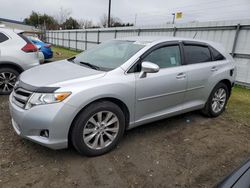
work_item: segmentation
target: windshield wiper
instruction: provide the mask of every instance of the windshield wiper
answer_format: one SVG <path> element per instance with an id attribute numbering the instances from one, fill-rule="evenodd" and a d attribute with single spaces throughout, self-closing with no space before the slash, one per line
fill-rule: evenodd
<path id="1" fill-rule="evenodd" d="M 67 60 L 74 63 L 74 59 L 77 57 L 74 56 L 68 59 Z"/>
<path id="2" fill-rule="evenodd" d="M 91 68 L 96 70 L 100 70 L 100 67 L 97 66 L 86 62 L 79 62 L 80 64 L 85 65 Z"/>

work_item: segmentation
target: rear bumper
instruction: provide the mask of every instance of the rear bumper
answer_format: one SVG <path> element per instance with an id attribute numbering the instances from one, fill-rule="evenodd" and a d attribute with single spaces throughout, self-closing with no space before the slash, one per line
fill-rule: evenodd
<path id="1" fill-rule="evenodd" d="M 37 60 L 30 61 L 26 63 L 23 64 L 22 68 L 25 70 L 27 70 L 36 66 L 40 65 L 40 63 L 39 59 L 35 59 Z"/>
<path id="2" fill-rule="evenodd" d="M 45 48 L 47 49 L 44 48 L 42 49 L 41 50 L 43 54 L 45 59 L 49 59 L 53 58 L 53 51 L 51 49 Z"/>

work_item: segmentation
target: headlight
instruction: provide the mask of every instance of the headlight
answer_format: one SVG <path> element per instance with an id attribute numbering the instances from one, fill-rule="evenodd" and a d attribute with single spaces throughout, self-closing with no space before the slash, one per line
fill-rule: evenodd
<path id="1" fill-rule="evenodd" d="M 56 103 L 61 102 L 66 99 L 70 94 L 71 96 L 71 92 L 62 92 L 58 93 L 33 93 L 29 100 L 28 101 L 25 107 L 25 109 L 29 109 L 33 107 L 34 106 L 48 104 Z"/>

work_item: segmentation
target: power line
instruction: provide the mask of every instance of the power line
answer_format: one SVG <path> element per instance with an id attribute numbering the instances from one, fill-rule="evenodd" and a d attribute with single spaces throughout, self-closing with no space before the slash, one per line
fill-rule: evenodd
<path id="1" fill-rule="evenodd" d="M 216 1 L 211 1 L 200 3 L 190 4 L 186 6 L 182 6 L 174 7 L 170 8 L 173 10 L 180 10 L 187 7 L 191 7 L 203 5 L 216 3 L 220 2 L 220 3 L 223 1 L 219 0 L 214 0 Z M 142 12 L 137 14 L 142 14 L 140 15 L 144 14 L 148 14 L 148 12 Z M 157 11 L 151 11 L 153 12 L 149 12 L 152 13 L 160 13 Z M 224 0 L 224 2 L 227 1 L 229 0 Z"/>
<path id="2" fill-rule="evenodd" d="M 166 19 L 170 21 L 172 18 L 172 13 L 168 12 L 170 13 L 165 14 L 151 15 L 138 15 L 137 13 L 137 20 L 142 21 L 146 21 L 155 20 L 159 21 L 164 20 L 166 23 Z M 201 17 L 202 19 L 209 18 L 214 18 L 215 20 L 215 16 L 212 14 L 209 15 L 208 12 L 210 12 L 215 9 L 209 8 L 208 9 L 204 9 L 204 11 L 190 11 L 190 13 L 183 12 L 184 14 L 184 18 L 181 20 L 185 20 L 185 18 L 199 16 L 199 20 Z M 223 18 L 229 17 L 228 18 L 231 16 L 227 16 L 225 15 L 230 15 L 233 13 L 239 13 L 239 15 L 245 15 L 245 13 L 247 18 L 248 14 L 250 19 L 250 14 L 248 11 L 236 10 L 227 10 L 227 9 L 225 10 L 220 12 L 220 16 L 216 18 L 222 19 L 220 18 L 224 17 Z M 222 6 L 218 6 L 217 9 L 221 7 L 222 9 Z M 127 17 L 126 20 L 129 20 L 129 17 Z M 244 6 L 242 5 L 235 5 L 238 6 Z M 234 5 L 230 5 L 230 7 L 232 6 Z M 204 15 L 199 15 L 202 14 Z M 204 14 L 205 13 L 207 14 Z"/>
<path id="3" fill-rule="evenodd" d="M 192 5 L 186 6 L 179 7 L 180 12 L 183 12 L 185 14 L 186 12 L 199 13 L 203 13 L 204 11 L 217 10 L 221 8 L 226 9 L 224 8 L 237 7 L 243 7 L 241 6 L 247 7 L 246 4 L 239 4 L 239 2 L 235 3 L 226 5 L 222 5 L 218 6 L 218 5 L 212 7 L 202 8 L 203 9 L 199 8 L 198 10 L 190 9 L 183 9 L 184 7 L 188 7 Z M 138 16 L 143 17 L 150 17 L 158 15 L 161 16 L 169 15 L 171 16 L 173 12 L 179 12 L 177 11 L 170 11 L 166 12 L 160 12 L 162 13 L 156 12 L 139 13 L 137 13 Z M 202 5 L 207 4 L 212 2 L 210 0 L 210 2 L 203 3 L 197 4 L 195 5 Z M 134 19 L 134 15 L 132 16 L 127 16 L 127 18 L 133 17 Z M 216 1 L 212 1 L 213 2 L 222 2 L 217 0 Z M 225 12 L 225 11 L 226 10 L 222 11 Z M 249 5 L 250 7 L 250 4 Z"/>

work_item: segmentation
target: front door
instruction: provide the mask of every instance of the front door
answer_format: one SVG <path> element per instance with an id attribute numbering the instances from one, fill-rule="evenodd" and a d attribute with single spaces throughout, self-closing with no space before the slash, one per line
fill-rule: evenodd
<path id="1" fill-rule="evenodd" d="M 187 85 L 187 79 L 185 69 L 182 65 L 182 61 L 179 44 L 172 45 L 170 46 L 168 45 L 159 47 L 151 52 L 145 57 L 140 61 L 143 62 L 148 61 L 157 64 L 160 68 L 159 72 L 155 73 L 148 73 L 145 78 L 140 78 L 138 73 L 136 73 L 136 112 L 135 116 L 136 122 L 143 122 L 149 120 L 160 119 L 168 114 L 173 113 L 182 109 L 182 103 L 185 96 L 185 92 Z"/>

